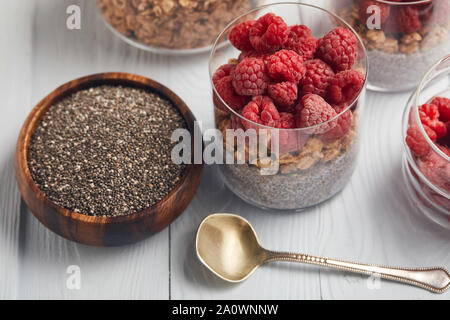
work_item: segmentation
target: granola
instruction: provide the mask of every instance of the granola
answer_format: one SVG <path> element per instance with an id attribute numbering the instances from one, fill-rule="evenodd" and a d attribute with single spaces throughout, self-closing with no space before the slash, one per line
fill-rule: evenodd
<path id="1" fill-rule="evenodd" d="M 106 21 L 115 29 L 126 37 L 145 45 L 152 47 L 171 49 L 192 49 L 205 47 L 211 45 L 217 36 L 233 18 L 248 11 L 260 4 L 260 0 L 97 0 L 97 4 Z"/>

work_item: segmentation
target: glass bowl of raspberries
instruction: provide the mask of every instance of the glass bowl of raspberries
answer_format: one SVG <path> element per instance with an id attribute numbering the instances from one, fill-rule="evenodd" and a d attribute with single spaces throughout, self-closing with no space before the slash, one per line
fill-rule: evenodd
<path id="1" fill-rule="evenodd" d="M 443 58 L 428 71 L 415 92 L 409 100 L 403 118 L 403 137 L 405 149 L 403 164 L 403 170 L 408 192 L 416 208 L 428 217 L 442 226 L 450 229 L 450 55 Z"/>
<path id="2" fill-rule="evenodd" d="M 221 153 L 219 171 L 226 185 L 243 200 L 262 208 L 286 210 L 302 210 L 323 202 L 339 192 L 350 179 L 355 167 L 359 148 L 359 122 L 364 103 L 367 72 L 367 61 L 364 46 L 357 34 L 343 19 L 319 7 L 300 3 L 280 3 L 260 7 L 232 21 L 218 37 L 210 58 L 210 71 L 216 127 L 222 139 L 215 139 L 216 151 Z M 232 46 L 217 48 L 226 39 L 230 40 Z"/>
<path id="3" fill-rule="evenodd" d="M 417 87 L 419 80 L 432 64 L 450 51 L 450 0 L 393 0 L 389 1 L 381 0 L 330 0 L 330 5 L 336 13 L 349 23 L 358 32 L 366 47 L 371 70 L 368 80 L 368 89 L 378 91 L 400 91 L 409 90 Z"/>

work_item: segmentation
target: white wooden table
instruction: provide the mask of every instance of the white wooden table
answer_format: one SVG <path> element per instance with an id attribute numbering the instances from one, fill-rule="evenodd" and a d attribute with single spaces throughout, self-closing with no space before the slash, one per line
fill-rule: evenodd
<path id="1" fill-rule="evenodd" d="M 82 299 L 310 299 L 373 298 L 450 299 L 450 293 L 438 295 L 419 289 L 385 281 L 368 281 L 366 277 L 294 264 L 280 263 L 264 266 L 245 282 L 238 285 L 229 285 L 218 280 L 199 264 L 193 249 L 194 235 L 199 222 L 212 212 L 235 212 L 253 222 L 263 244 L 272 249 L 297 251 L 364 262 L 414 267 L 441 265 L 450 269 L 450 233 L 432 224 L 415 212 L 406 197 L 400 168 L 401 154 L 400 124 L 402 112 L 409 93 L 389 94 L 368 93 L 363 128 L 363 141 L 359 163 L 353 178 L 344 191 L 327 203 L 302 213 L 265 212 L 246 204 L 231 193 L 218 178 L 214 167 L 205 168 L 202 183 L 196 196 L 184 214 L 168 228 L 153 237 L 134 245 L 116 248 L 94 248 L 70 242 L 49 231 L 34 218 L 21 200 L 14 177 L 13 156 L 17 135 L 26 115 L 39 100 L 60 84 L 83 75 L 106 71 L 120 71 L 136 73 L 155 79 L 173 89 L 190 107 L 206 128 L 214 125 L 207 66 L 208 54 L 185 57 L 167 57 L 144 52 L 129 46 L 114 36 L 97 16 L 94 0 L 2 0 L 0 14 L 0 151 L 0 299 Z M 82 30 L 67 30 L 65 9 L 71 4 L 78 4 L 82 9 Z M 66 287 L 67 267 L 77 264 L 81 270 L 81 290 L 71 290 Z"/>

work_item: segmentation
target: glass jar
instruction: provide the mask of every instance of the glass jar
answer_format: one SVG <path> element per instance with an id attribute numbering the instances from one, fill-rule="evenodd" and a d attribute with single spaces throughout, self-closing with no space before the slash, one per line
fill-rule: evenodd
<path id="1" fill-rule="evenodd" d="M 330 0 L 329 5 L 340 16 L 356 29 L 366 46 L 371 71 L 368 80 L 368 90 L 391 92 L 409 90 L 416 87 L 420 78 L 433 63 L 450 51 L 449 33 L 450 29 L 450 0 L 423 0 L 406 2 L 378 0 Z"/>
<path id="2" fill-rule="evenodd" d="M 440 148 L 430 138 L 426 132 L 419 115 L 419 106 L 432 102 L 435 97 L 450 98 L 450 54 L 437 62 L 423 77 L 416 91 L 410 98 L 406 106 L 403 118 L 403 126 L 402 131 L 404 144 L 403 171 L 408 193 L 415 208 L 433 221 L 446 228 L 450 228 L 450 157 L 445 153 L 444 148 Z M 438 139 L 438 145 L 445 144 L 450 147 L 449 142 Z M 413 129 L 416 133 L 413 141 L 407 142 L 407 136 L 413 137 Z M 420 147 L 414 152 L 415 145 Z"/>
<path id="3" fill-rule="evenodd" d="M 138 48 L 159 53 L 172 54 L 190 54 L 208 51 L 220 31 L 235 17 L 246 12 L 251 9 L 263 4 L 263 0 L 96 0 L 99 9 L 107 25 L 115 34 L 128 43 Z"/>
<path id="4" fill-rule="evenodd" d="M 210 73 L 213 90 L 213 99 L 216 127 L 223 135 L 224 164 L 218 165 L 221 176 L 229 189 L 245 201 L 261 208 L 288 210 L 300 210 L 319 204 L 341 191 L 350 179 L 355 168 L 359 149 L 359 125 L 365 98 L 365 84 L 367 77 L 367 61 L 363 44 L 355 32 L 346 22 L 330 12 L 316 6 L 298 3 L 279 3 L 265 6 L 255 9 L 231 22 L 218 37 L 210 58 Z M 304 24 L 310 28 L 314 37 L 319 38 L 335 27 L 349 28 L 356 37 L 358 54 L 353 68 L 359 70 L 364 76 L 364 84 L 354 99 L 343 107 L 340 112 L 327 121 L 314 126 L 292 129 L 278 129 L 248 120 L 228 105 L 219 94 L 213 82 L 213 75 L 220 65 L 235 61 L 240 51 L 233 47 L 218 48 L 218 44 L 222 43 L 232 29 L 241 22 L 258 18 L 270 12 L 282 17 L 288 25 Z M 335 135 L 337 127 L 336 122 L 346 128 Z"/>

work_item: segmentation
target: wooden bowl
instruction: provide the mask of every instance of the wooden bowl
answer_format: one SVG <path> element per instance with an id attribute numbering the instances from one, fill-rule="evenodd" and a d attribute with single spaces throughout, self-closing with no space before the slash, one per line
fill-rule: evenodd
<path id="1" fill-rule="evenodd" d="M 76 91 L 100 85 L 120 85 L 151 90 L 168 98 L 181 113 L 186 121 L 192 137 L 193 137 L 195 118 L 184 102 L 174 93 L 164 86 L 152 80 L 137 75 L 124 73 L 102 73 L 88 76 L 68 82 L 52 92 L 36 105 L 27 118 L 20 132 L 17 144 L 15 158 L 15 167 L 16 179 L 23 199 L 36 218 L 48 228 L 58 234 L 70 240 L 89 245 L 100 246 L 114 246 L 127 244 L 139 241 L 165 228 L 180 215 L 191 201 L 200 183 L 202 164 L 194 164 L 193 158 L 186 171 L 180 182 L 159 202 L 147 209 L 136 213 L 124 216 L 108 217 L 90 216 L 73 212 L 56 204 L 46 197 L 33 180 L 28 165 L 28 149 L 32 133 L 49 107 Z M 191 144 L 193 157 L 194 142 L 192 138 Z"/>

